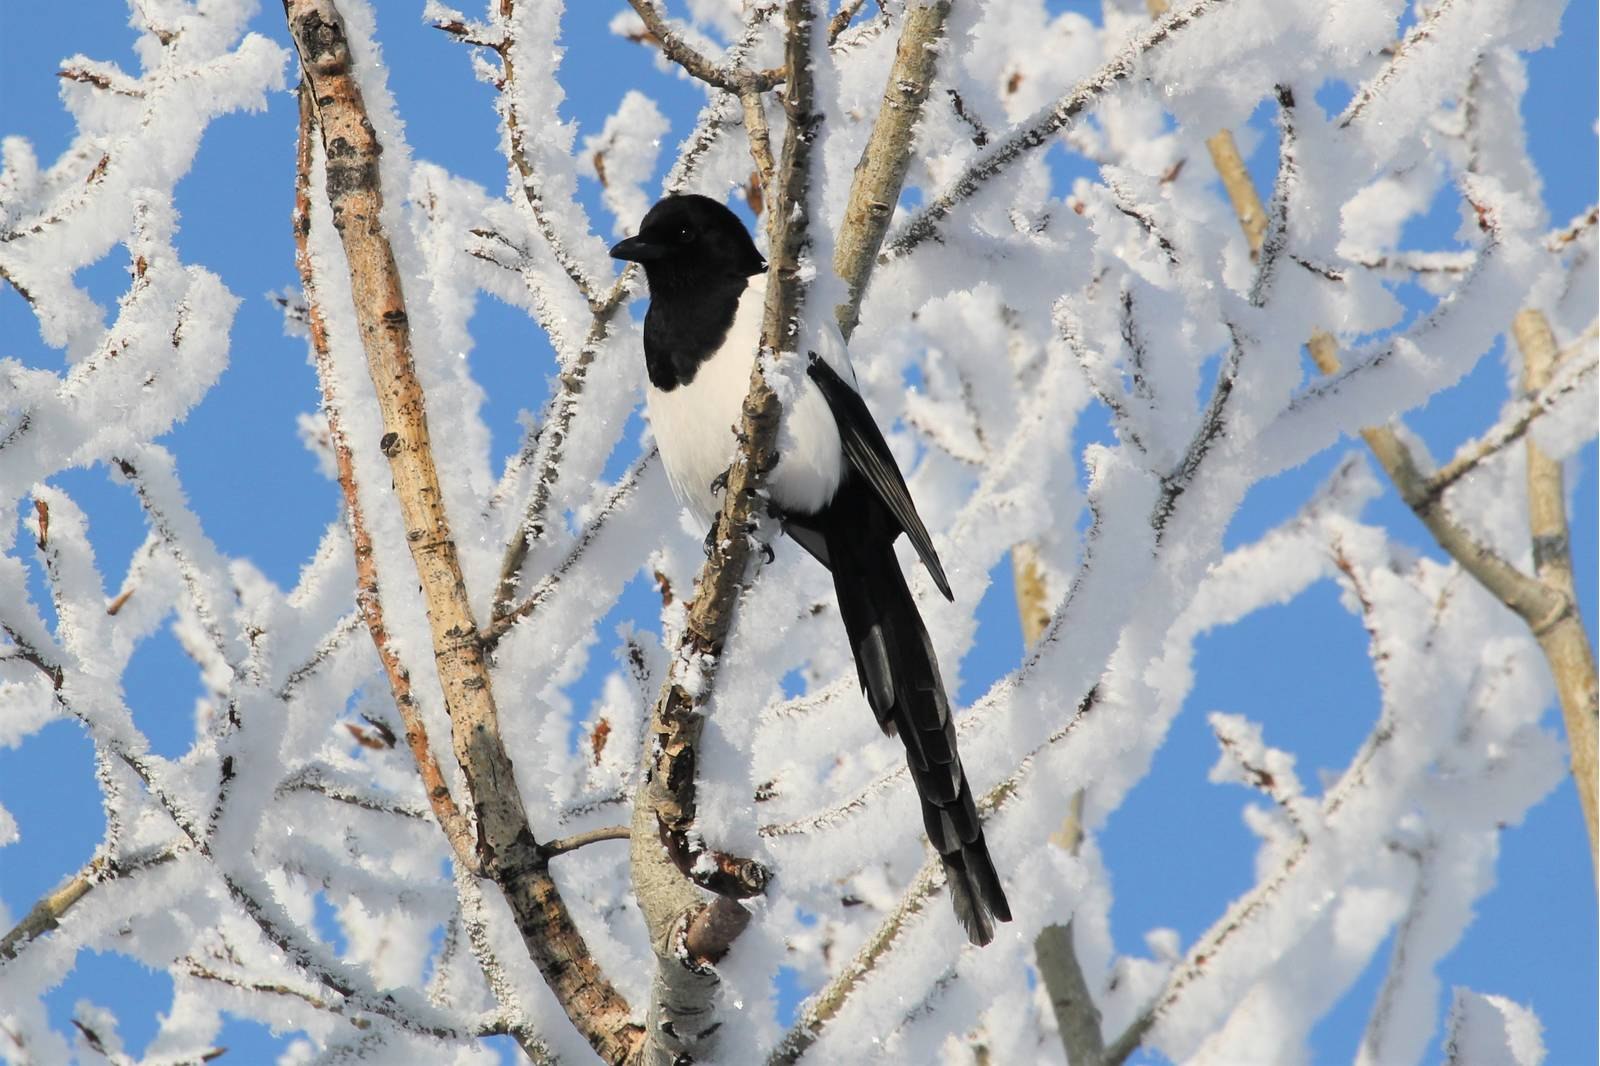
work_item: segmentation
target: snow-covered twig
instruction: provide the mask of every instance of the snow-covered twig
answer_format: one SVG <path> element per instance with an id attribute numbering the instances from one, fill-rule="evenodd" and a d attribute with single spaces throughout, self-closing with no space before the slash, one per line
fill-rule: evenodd
<path id="1" fill-rule="evenodd" d="M 1339 127 L 1347 127 L 1359 120 L 1372 103 L 1384 93 L 1392 82 L 1403 76 L 1420 49 L 1425 49 L 1428 41 L 1436 35 L 1439 24 L 1447 18 L 1459 0 L 1441 0 L 1425 11 L 1394 50 L 1377 75 L 1367 81 L 1354 96 L 1338 118 Z"/>
<path id="2" fill-rule="evenodd" d="M 551 399 L 546 416 L 539 424 L 539 433 L 530 464 L 535 474 L 534 490 L 503 555 L 492 608 L 493 625 L 500 625 L 512 613 L 521 571 L 532 545 L 544 537 L 550 501 L 560 474 L 565 445 L 579 411 L 588 369 L 613 329 L 614 320 L 633 292 L 637 274 L 630 265 L 618 278 L 603 299 L 595 305 L 589 330 L 576 356 L 559 376 L 556 395 Z"/>
<path id="3" fill-rule="evenodd" d="M 1575 359 L 1555 359 L 1553 374 L 1543 386 L 1512 404 L 1493 427 L 1479 436 L 1461 445 L 1449 461 L 1427 477 L 1427 491 L 1430 496 L 1439 496 L 1508 447 L 1523 439 L 1541 416 L 1550 412 L 1563 398 L 1588 385 L 1588 380 L 1600 367 L 1600 360 L 1591 344 L 1579 349 Z"/>
<path id="4" fill-rule="evenodd" d="M 1116 87 L 1133 76 L 1143 56 L 1211 13 L 1225 7 L 1231 0 L 1195 0 L 1187 6 L 1167 13 L 1153 26 L 1133 39 L 1121 52 L 1061 98 L 992 142 L 941 193 L 916 212 L 889 238 L 885 255 L 898 258 L 939 233 L 939 227 L 957 206 L 974 195 L 984 184 L 1006 171 L 1024 155 L 1045 145 Z"/>
<path id="5" fill-rule="evenodd" d="M 765 71 L 751 70 L 738 63 L 721 67 L 689 44 L 680 32 L 673 28 L 657 6 L 656 0 L 629 0 L 630 5 L 643 22 L 650 37 L 668 59 L 682 67 L 689 75 L 715 88 L 738 95 L 749 92 L 763 93 L 785 79 L 783 70 Z"/>
<path id="6" fill-rule="evenodd" d="M 486 648 L 492 650 L 513 626 L 533 613 L 555 590 L 565 576 L 576 568 L 608 523 L 631 505 L 641 481 L 657 469 L 659 454 L 652 449 L 643 456 L 613 485 L 605 487 L 603 497 L 591 511 L 591 517 L 563 559 L 551 566 L 523 599 L 506 605 L 481 632 L 481 638 Z M 496 589 L 505 589 L 505 564 L 513 558 L 509 549 L 502 563 L 502 578 Z M 520 557 L 510 571 L 514 577 L 521 565 Z M 513 543 L 527 544 L 525 539 Z"/>
<path id="7" fill-rule="evenodd" d="M 0 939 L 0 960 L 13 960 L 34 939 L 57 928 L 66 914 L 96 887 L 107 882 L 129 877 L 172 861 L 181 854 L 181 849 L 170 847 L 148 849 L 143 853 L 114 858 L 102 852 L 55 889 L 39 899 L 19 922 Z"/>

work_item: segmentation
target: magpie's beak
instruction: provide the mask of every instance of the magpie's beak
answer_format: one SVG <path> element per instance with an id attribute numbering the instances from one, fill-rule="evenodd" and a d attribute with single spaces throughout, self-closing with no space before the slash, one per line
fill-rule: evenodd
<path id="1" fill-rule="evenodd" d="M 644 263 L 660 259 L 666 254 L 666 247 L 652 242 L 640 236 L 634 236 L 615 244 L 610 250 L 610 254 L 613 258 Z"/>

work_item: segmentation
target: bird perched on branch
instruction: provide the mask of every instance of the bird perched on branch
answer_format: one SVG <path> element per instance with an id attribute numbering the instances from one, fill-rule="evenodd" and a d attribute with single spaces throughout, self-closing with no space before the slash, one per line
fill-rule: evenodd
<path id="1" fill-rule="evenodd" d="M 943 861 L 957 918 L 974 944 L 987 944 L 993 937 L 992 920 L 1010 921 L 1009 906 L 987 848 L 971 788 L 961 765 L 953 720 L 932 645 L 892 546 L 904 532 L 944 597 L 953 599 L 945 574 L 892 454 L 858 391 L 842 338 L 829 330 L 809 357 L 806 381 L 783 412 L 786 445 L 766 483 L 787 534 L 830 570 L 862 687 L 883 732 L 901 737 L 922 807 L 924 828 Z M 610 255 L 644 265 L 651 301 L 643 324 L 648 408 L 660 454 L 676 496 L 709 526 L 720 509 L 715 495 L 735 451 L 735 434 L 760 341 L 767 267 L 744 225 L 724 204 L 699 195 L 665 197 L 645 215 L 637 235 L 614 245 Z"/>

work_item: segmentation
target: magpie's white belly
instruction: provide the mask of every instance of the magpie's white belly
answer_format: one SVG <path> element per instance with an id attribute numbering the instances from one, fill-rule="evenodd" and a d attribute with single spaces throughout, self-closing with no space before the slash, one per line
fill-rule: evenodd
<path id="1" fill-rule="evenodd" d="M 739 422 L 759 343 L 766 277 L 757 275 L 742 294 L 733 323 L 723 344 L 699 369 L 691 382 L 666 392 L 647 386 L 647 409 L 668 478 L 677 498 L 708 528 L 722 502 L 710 490 L 711 483 L 728 468 L 736 449 L 735 428 Z M 808 377 L 803 377 L 798 399 L 784 407 L 778 447 L 779 459 L 767 482 L 771 498 L 781 509 L 793 513 L 814 513 L 832 498 L 841 479 L 843 456 L 837 425 L 824 397 Z M 842 344 L 822 353 L 833 365 L 845 359 Z M 849 381 L 855 380 L 847 365 L 834 367 Z"/>

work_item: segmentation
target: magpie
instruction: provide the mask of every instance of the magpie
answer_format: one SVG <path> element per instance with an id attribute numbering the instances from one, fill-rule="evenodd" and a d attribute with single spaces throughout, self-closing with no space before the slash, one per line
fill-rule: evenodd
<path id="1" fill-rule="evenodd" d="M 789 537 L 830 570 L 862 689 L 882 731 L 902 739 L 928 837 L 942 859 L 956 916 L 972 944 L 985 945 L 993 938 L 992 920 L 1012 920 L 957 749 L 956 733 L 933 647 L 894 553 L 894 540 L 904 532 L 944 597 L 954 600 L 947 578 L 895 460 L 861 395 L 842 339 L 829 324 L 810 358 L 803 386 L 785 409 L 781 452 L 767 479 L 770 500 Z M 719 510 L 716 495 L 735 452 L 735 432 L 760 340 L 768 267 L 740 219 L 721 202 L 699 195 L 671 195 L 651 207 L 635 235 L 613 246 L 611 256 L 643 264 L 651 300 L 643 324 L 648 412 L 665 470 L 676 496 L 703 524 L 712 525 Z"/>

